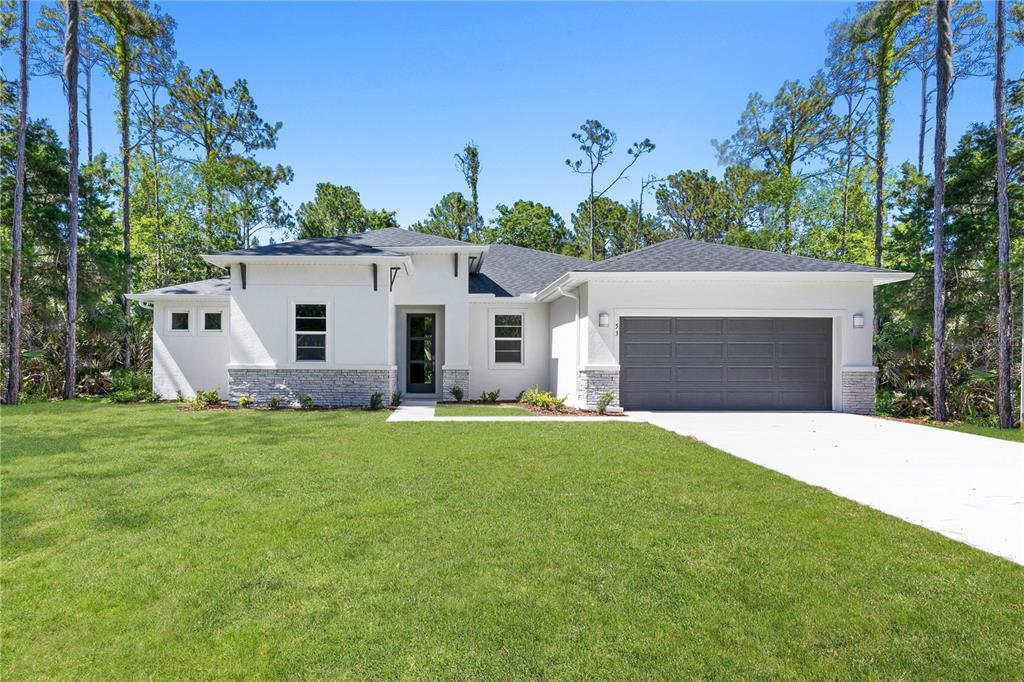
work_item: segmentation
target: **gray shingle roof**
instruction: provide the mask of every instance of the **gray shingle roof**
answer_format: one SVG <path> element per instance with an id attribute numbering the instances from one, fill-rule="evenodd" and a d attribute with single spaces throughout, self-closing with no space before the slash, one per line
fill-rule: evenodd
<path id="1" fill-rule="evenodd" d="M 469 283 L 469 292 L 476 294 L 492 294 L 496 296 L 505 297 L 537 292 L 568 271 L 582 269 L 591 263 L 587 260 L 503 244 L 491 244 L 479 272 L 471 275 Z"/>
<path id="2" fill-rule="evenodd" d="M 831 272 L 896 273 L 894 270 L 771 252 L 754 249 L 676 238 L 602 261 L 590 264 L 581 270 L 592 272 L 659 272 L 670 271 L 693 272 Z"/>
<path id="3" fill-rule="evenodd" d="M 467 243 L 449 239 L 398 228 L 385 228 L 339 237 L 312 238 L 225 252 L 217 255 L 238 256 L 344 256 L 367 255 L 400 255 L 387 249 L 395 247 L 404 248 L 426 246 L 453 246 L 466 247 Z"/>
<path id="4" fill-rule="evenodd" d="M 230 292 L 230 276 L 209 279 L 154 289 L 138 293 L 137 296 L 187 295 L 224 296 L 228 296 Z"/>

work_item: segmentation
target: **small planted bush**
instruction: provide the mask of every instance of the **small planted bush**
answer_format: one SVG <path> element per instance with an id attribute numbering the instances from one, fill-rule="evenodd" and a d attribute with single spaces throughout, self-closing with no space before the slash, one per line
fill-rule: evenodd
<path id="1" fill-rule="evenodd" d="M 559 398 L 549 391 L 542 391 L 537 387 L 533 387 L 523 392 L 519 402 L 547 411 L 554 411 L 556 412 L 565 410 L 566 397 Z"/>
<path id="2" fill-rule="evenodd" d="M 492 391 L 485 391 L 481 393 L 480 400 L 481 402 L 490 403 L 497 403 L 500 395 L 500 389 Z"/>
<path id="3" fill-rule="evenodd" d="M 268 406 L 269 404 L 270 409 L 279 409 L 283 407 L 284 401 L 281 397 L 277 396 L 272 396 L 269 401 Z"/>
<path id="4" fill-rule="evenodd" d="M 609 390 L 603 393 L 598 400 L 596 406 L 599 414 L 604 414 L 609 406 L 615 400 L 615 395 L 613 391 Z"/>
<path id="5" fill-rule="evenodd" d="M 391 401 L 390 405 L 393 407 L 397 407 L 401 405 L 402 399 L 402 394 L 398 391 L 394 391 L 392 394 Z"/>
<path id="6" fill-rule="evenodd" d="M 456 402 L 461 402 L 464 396 L 464 393 L 461 387 L 456 385 L 451 388 L 450 392 L 452 396 Z"/>
<path id="7" fill-rule="evenodd" d="M 306 410 L 312 410 L 314 406 L 314 400 L 311 394 L 304 394 L 299 400 L 301 409 Z"/>
<path id="8" fill-rule="evenodd" d="M 221 403 L 218 391 L 214 389 L 215 390 L 203 391 L 197 391 L 197 395 L 207 406 L 217 405 Z"/>
<path id="9" fill-rule="evenodd" d="M 239 408 L 250 408 L 254 407 L 255 403 L 255 398 L 251 395 L 244 395 L 239 398 L 238 403 Z"/>
<path id="10" fill-rule="evenodd" d="M 370 396 L 369 407 L 372 410 L 379 410 L 383 407 L 384 399 L 383 394 L 379 392 L 375 392 Z"/>

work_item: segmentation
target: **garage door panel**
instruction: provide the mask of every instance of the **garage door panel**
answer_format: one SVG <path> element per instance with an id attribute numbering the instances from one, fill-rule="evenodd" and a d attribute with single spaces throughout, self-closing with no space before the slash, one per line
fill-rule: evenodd
<path id="1" fill-rule="evenodd" d="M 622 318 L 620 322 L 620 400 L 627 409 L 727 410 L 830 409 L 832 386 L 832 321 L 828 318 Z"/>
<path id="2" fill-rule="evenodd" d="M 775 368 L 772 366 L 755 366 L 743 367 L 727 366 L 726 379 L 729 384 L 743 383 L 747 382 L 766 383 L 770 384 L 775 382 Z"/>
<path id="3" fill-rule="evenodd" d="M 771 358 L 775 356 L 775 344 L 771 342 L 752 342 L 727 342 L 727 347 L 728 358 Z"/>
<path id="4" fill-rule="evenodd" d="M 674 357 L 681 358 L 719 358 L 723 357 L 724 351 L 721 342 L 704 341 L 700 342 L 685 341 L 674 343 Z"/>
<path id="5" fill-rule="evenodd" d="M 708 382 L 714 384 L 721 384 L 723 377 L 725 368 L 721 366 L 704 366 L 682 367 L 678 366 L 673 368 L 671 376 L 671 381 L 681 383 Z"/>
<path id="6" fill-rule="evenodd" d="M 721 318 L 673 318 L 672 328 L 675 333 L 680 334 L 711 334 L 720 335 L 724 330 L 725 321 Z"/>
<path id="7" fill-rule="evenodd" d="M 656 342 L 634 342 L 626 343 L 624 347 L 626 358 L 644 359 L 649 358 L 672 358 L 672 344 L 668 342 L 654 343 Z"/>

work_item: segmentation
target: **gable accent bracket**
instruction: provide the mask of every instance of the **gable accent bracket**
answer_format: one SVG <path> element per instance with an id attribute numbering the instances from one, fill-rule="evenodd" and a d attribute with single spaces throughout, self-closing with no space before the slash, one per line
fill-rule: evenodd
<path id="1" fill-rule="evenodd" d="M 453 254 L 454 258 L 454 277 L 458 279 L 459 269 L 459 253 Z"/>
<path id="2" fill-rule="evenodd" d="M 246 263 L 243 262 L 239 264 L 240 266 L 241 288 L 246 290 Z"/>
<path id="3" fill-rule="evenodd" d="M 393 290 L 393 286 L 398 273 L 401 268 L 399 267 L 390 267 L 390 279 L 389 292 Z"/>
<path id="4" fill-rule="evenodd" d="M 372 263 L 373 292 L 378 290 L 378 266 L 376 263 Z"/>

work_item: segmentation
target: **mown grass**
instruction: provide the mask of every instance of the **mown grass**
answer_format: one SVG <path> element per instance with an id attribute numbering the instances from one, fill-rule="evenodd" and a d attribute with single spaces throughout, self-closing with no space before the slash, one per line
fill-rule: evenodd
<path id="1" fill-rule="evenodd" d="M 519 416 L 534 416 L 534 414 L 525 408 L 513 405 L 455 404 L 438 404 L 435 409 L 435 416 Z"/>
<path id="2" fill-rule="evenodd" d="M 945 424 L 931 423 L 930 425 L 971 434 L 1024 443 L 1024 432 L 1021 428 L 1011 429 L 1001 429 L 994 427 L 983 426 L 968 424 L 957 424 L 953 425 Z"/>
<path id="3" fill-rule="evenodd" d="M 180 412 L 175 405 L 114 405 L 79 403 L 3 408 L 2 418 L 2 668 L 2 679 L 485 678 L 898 678 L 1021 679 L 1024 669 L 1024 568 L 651 426 L 629 423 L 385 423 L 385 412 Z"/>

